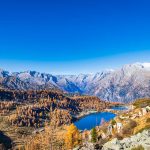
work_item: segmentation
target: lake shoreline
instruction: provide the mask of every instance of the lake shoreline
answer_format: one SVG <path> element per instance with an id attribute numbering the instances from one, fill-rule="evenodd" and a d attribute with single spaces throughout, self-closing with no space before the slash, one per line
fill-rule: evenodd
<path id="1" fill-rule="evenodd" d="M 72 115 L 74 118 L 78 120 L 82 118 L 87 116 L 88 115 L 98 113 L 102 112 L 100 113 L 105 112 L 111 112 L 117 115 L 119 113 L 121 112 L 119 111 L 124 111 L 129 110 L 129 106 L 119 105 L 121 106 L 116 105 L 118 106 L 113 106 L 119 108 L 119 107 L 123 107 L 126 109 L 122 110 L 118 110 L 111 108 L 107 108 L 102 111 L 98 111 L 94 110 L 83 111 L 76 115 Z"/>
<path id="2" fill-rule="evenodd" d="M 103 120 L 107 122 L 116 117 L 116 114 L 115 114 L 111 112 L 94 112 L 92 113 L 88 114 L 90 115 L 86 115 L 79 119 L 74 122 L 75 126 L 80 130 L 82 131 L 85 130 L 90 130 L 95 127 L 101 124 L 102 119 Z"/>
<path id="3" fill-rule="evenodd" d="M 77 123 L 82 121 L 85 120 L 87 120 L 81 125 L 82 127 L 84 123 L 86 127 L 87 125 L 86 121 L 91 119 L 87 119 L 87 118 L 91 118 L 91 116 L 94 117 L 96 116 L 96 118 L 95 120 L 91 120 L 91 124 L 96 120 L 97 120 L 98 116 L 100 115 L 101 117 L 99 121 L 98 121 L 99 123 L 102 118 L 105 120 L 106 118 L 106 121 L 109 121 L 117 116 L 119 114 L 122 112 L 129 110 L 129 108 L 125 106 L 122 107 L 121 105 L 120 110 L 118 109 L 119 107 L 117 106 L 117 110 L 114 106 L 114 109 L 109 108 L 102 110 L 104 111 L 99 111 L 93 110 L 83 111 L 78 114 L 73 116 L 75 119 L 73 122 L 73 123 L 77 124 Z M 113 116 L 111 115 L 115 115 L 114 117 L 110 118 L 110 120 L 107 118 L 109 118 L 108 116 Z M 78 126 L 78 127 L 80 130 L 82 129 Z M 105 116 L 103 115 L 104 113 L 105 115 Z M 89 128 L 88 126 L 87 128 Z M 107 114 L 108 112 L 108 115 Z M 89 121 L 88 122 L 89 124 Z"/>
<path id="4" fill-rule="evenodd" d="M 76 120 L 78 120 L 87 116 L 91 114 L 93 114 L 101 112 L 102 111 L 90 110 L 88 111 L 83 111 L 78 114 L 73 116 Z"/>

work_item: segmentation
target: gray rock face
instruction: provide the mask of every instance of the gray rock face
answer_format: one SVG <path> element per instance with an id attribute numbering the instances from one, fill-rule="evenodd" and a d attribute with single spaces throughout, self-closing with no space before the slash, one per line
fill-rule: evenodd
<path id="1" fill-rule="evenodd" d="M 114 71 L 110 71 L 94 74 L 96 75 L 80 75 L 75 78 L 72 78 L 66 77 L 78 86 L 83 92 L 83 93 L 97 96 L 102 99 L 110 101 L 129 102 L 138 98 L 146 97 L 150 97 L 150 67 L 147 65 L 137 63 L 130 65 L 126 65 L 120 69 Z"/>
<path id="2" fill-rule="evenodd" d="M 137 133 L 139 134 L 132 136 L 129 138 L 125 138 L 122 140 L 117 140 L 116 138 L 111 141 L 108 142 L 104 144 L 102 150 L 111 150 L 109 149 L 114 150 L 131 150 L 131 149 L 140 145 L 142 145 L 143 146 L 145 150 L 150 150 L 150 130 L 145 130 L 141 133 Z"/>
<path id="3" fill-rule="evenodd" d="M 37 71 L 29 71 L 13 73 L 7 72 L 9 71 L 0 70 L 0 86 L 9 88 L 14 89 L 41 89 L 58 88 L 67 92 L 77 93 L 92 95 L 97 96 L 102 99 L 107 101 L 130 102 L 138 98 L 149 97 L 150 97 L 150 63 L 134 63 L 136 64 L 126 65 L 120 69 L 116 70 L 114 70 L 106 71 L 94 74 L 67 75 L 57 75 L 55 76 L 50 74 L 35 72 Z"/>
<path id="4" fill-rule="evenodd" d="M 96 150 L 94 148 L 94 144 L 90 143 L 86 142 L 88 143 L 84 143 L 82 148 L 79 148 L 79 150 Z"/>

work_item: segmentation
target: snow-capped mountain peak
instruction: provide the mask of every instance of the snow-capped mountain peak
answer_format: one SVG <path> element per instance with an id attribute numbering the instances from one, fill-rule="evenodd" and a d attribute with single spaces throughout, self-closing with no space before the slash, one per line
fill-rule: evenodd
<path id="1" fill-rule="evenodd" d="M 50 74 L 42 73 L 34 71 L 28 71 L 11 73 L 2 69 L 0 69 L 0 84 L 4 87 L 10 88 L 13 89 L 22 89 L 26 90 L 31 89 L 41 89 L 58 88 L 65 91 L 70 92 L 77 92 L 86 94 L 90 95 L 94 95 L 99 97 L 102 99 L 111 101 L 128 102 L 129 102 L 137 98 L 146 97 L 150 97 L 150 63 L 133 63 L 135 64 L 130 64 L 126 65 L 119 69 L 115 70 L 107 70 L 95 73 L 96 74 L 90 74 L 68 75 L 57 75 L 55 76 Z"/>
<path id="2" fill-rule="evenodd" d="M 145 63 L 147 62 L 143 63 L 138 62 L 131 64 L 125 66 L 135 67 L 143 69 L 150 69 L 150 63 Z"/>

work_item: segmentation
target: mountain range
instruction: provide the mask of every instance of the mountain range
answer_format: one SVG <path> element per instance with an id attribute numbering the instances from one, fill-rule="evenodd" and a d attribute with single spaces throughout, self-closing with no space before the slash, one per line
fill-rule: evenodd
<path id="1" fill-rule="evenodd" d="M 55 75 L 33 71 L 15 72 L 11 72 L 1 69 L 0 70 L 0 88 L 3 88 L 17 90 L 28 90 L 32 89 L 35 90 L 46 89 L 50 89 L 54 88 L 62 90 L 66 92 L 77 93 L 97 96 L 102 99 L 105 100 L 115 102 L 123 102 L 127 103 L 133 101 L 134 99 L 146 97 L 150 97 L 150 63 L 135 63 L 133 64 L 128 64 L 119 69 L 113 70 L 102 71 L 94 74 L 90 74 L 68 75 Z"/>

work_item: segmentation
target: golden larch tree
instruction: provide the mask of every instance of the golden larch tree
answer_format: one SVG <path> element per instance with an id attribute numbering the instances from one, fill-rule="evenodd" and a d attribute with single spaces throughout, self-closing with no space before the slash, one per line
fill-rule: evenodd
<path id="1" fill-rule="evenodd" d="M 65 136 L 65 144 L 67 149 L 70 150 L 79 145 L 81 141 L 81 137 L 79 131 L 75 125 L 74 124 L 70 124 L 72 125 L 68 126 L 66 135 Z"/>

